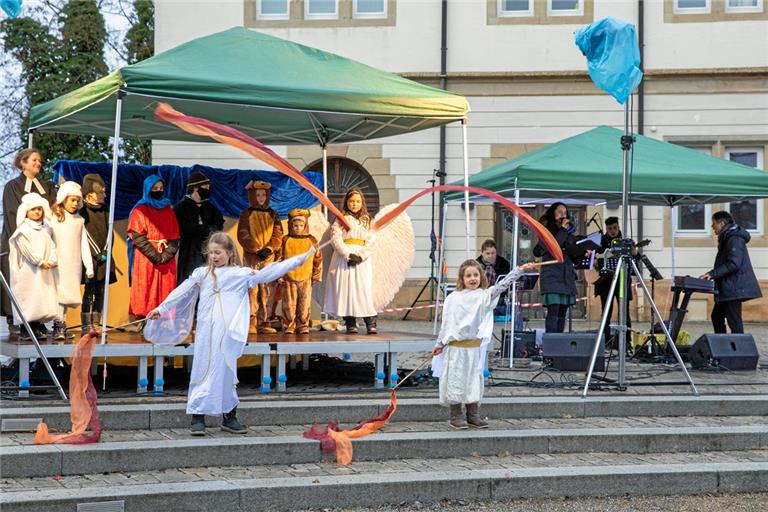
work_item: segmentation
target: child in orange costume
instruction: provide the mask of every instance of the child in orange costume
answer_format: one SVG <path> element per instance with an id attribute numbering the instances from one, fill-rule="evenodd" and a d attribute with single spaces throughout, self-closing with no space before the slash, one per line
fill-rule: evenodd
<path id="1" fill-rule="evenodd" d="M 243 249 L 243 257 L 245 265 L 258 270 L 273 262 L 282 242 L 282 225 L 277 212 L 269 207 L 271 183 L 255 180 L 248 183 L 245 188 L 248 195 L 249 207 L 240 214 L 237 232 L 237 239 Z M 263 283 L 250 290 L 251 312 L 251 324 L 254 329 L 263 334 L 273 334 L 277 331 L 269 326 L 269 299 L 274 286 L 269 283 Z"/>
<path id="2" fill-rule="evenodd" d="M 283 328 L 285 334 L 308 334 L 312 296 L 312 285 L 321 280 L 322 270 L 322 252 L 316 251 L 313 260 L 307 260 L 302 266 L 290 271 L 282 278 L 283 294 Z M 289 234 L 283 238 L 280 254 L 280 260 L 288 259 L 293 256 L 306 253 L 312 247 L 318 248 L 318 243 L 315 237 L 309 234 L 308 225 L 308 219 L 311 214 L 309 210 L 296 208 L 290 211 L 288 217 L 288 226 Z"/>

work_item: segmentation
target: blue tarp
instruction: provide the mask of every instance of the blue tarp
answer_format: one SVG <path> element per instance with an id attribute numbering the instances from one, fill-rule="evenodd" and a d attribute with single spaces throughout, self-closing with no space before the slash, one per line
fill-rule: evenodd
<path id="1" fill-rule="evenodd" d="M 318 200 L 309 192 L 287 176 L 275 171 L 222 169 L 198 165 L 187 167 L 171 165 L 161 165 L 151 166 L 128 164 L 119 164 L 115 210 L 115 220 L 127 219 L 133 206 L 141 199 L 143 179 L 150 174 L 158 174 L 164 179 L 166 193 L 174 205 L 185 196 L 188 177 L 194 171 L 203 172 L 211 181 L 211 201 L 222 213 L 225 217 L 237 218 L 242 210 L 248 207 L 247 195 L 244 187 L 250 180 L 262 180 L 272 184 L 270 205 L 284 218 L 292 208 L 310 208 L 318 204 Z M 90 173 L 100 174 L 107 186 L 108 193 L 111 185 L 111 163 L 107 162 L 96 163 L 66 160 L 59 160 L 53 164 L 52 168 L 55 175 L 63 176 L 65 180 L 81 183 L 84 175 Z M 306 171 L 305 175 L 318 189 L 323 190 L 322 173 Z"/>
<path id="2" fill-rule="evenodd" d="M 634 25 L 611 17 L 607 17 L 579 29 L 575 34 L 575 43 L 588 60 L 588 72 L 595 85 L 613 96 L 620 104 L 624 104 L 633 91 L 641 82 L 643 74 L 640 68 L 640 56 L 638 42 Z"/>

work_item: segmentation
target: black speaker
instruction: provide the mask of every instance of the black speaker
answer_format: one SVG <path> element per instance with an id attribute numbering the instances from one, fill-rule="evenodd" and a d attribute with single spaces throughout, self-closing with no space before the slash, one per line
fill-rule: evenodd
<path id="1" fill-rule="evenodd" d="M 530 358 L 539 354 L 535 342 L 536 335 L 535 331 L 514 331 L 514 358 Z M 510 345 L 511 331 L 502 328 L 501 358 L 510 358 Z"/>
<path id="2" fill-rule="evenodd" d="M 550 363 L 552 368 L 568 371 L 587 371 L 589 362 L 597 337 L 596 333 L 575 333 L 545 333 L 542 339 L 543 359 L 545 363 Z M 595 365 L 594 370 L 601 371 L 605 370 L 604 340 L 601 340 Z"/>
<path id="3" fill-rule="evenodd" d="M 703 334 L 691 347 L 687 356 L 693 368 L 709 368 L 716 367 L 728 370 L 756 370 L 759 358 L 759 354 L 753 336 L 749 334 Z"/>

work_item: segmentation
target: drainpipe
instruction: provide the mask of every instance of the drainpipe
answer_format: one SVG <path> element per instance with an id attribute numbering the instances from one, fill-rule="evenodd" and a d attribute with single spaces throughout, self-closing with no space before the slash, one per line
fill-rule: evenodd
<path id="1" fill-rule="evenodd" d="M 440 89 L 447 90 L 447 28 L 448 0 L 441 0 L 441 26 Z M 439 154 L 439 167 L 437 175 L 439 179 L 439 185 L 444 185 L 446 182 L 446 126 L 441 124 L 440 129 Z M 439 215 L 439 237 L 443 241 L 444 210 L 442 206 L 444 200 L 442 191 L 439 197 L 438 207 Z M 441 268 L 441 262 L 437 265 Z"/>
<path id="2" fill-rule="evenodd" d="M 644 0 L 638 0 L 638 40 L 640 56 L 640 69 L 644 71 Z M 638 109 L 637 113 L 638 119 L 637 130 L 640 135 L 644 135 L 644 80 L 642 80 L 638 87 Z M 644 222 L 643 215 L 643 206 L 639 205 L 637 209 L 638 235 L 638 241 L 645 239 L 643 226 Z"/>

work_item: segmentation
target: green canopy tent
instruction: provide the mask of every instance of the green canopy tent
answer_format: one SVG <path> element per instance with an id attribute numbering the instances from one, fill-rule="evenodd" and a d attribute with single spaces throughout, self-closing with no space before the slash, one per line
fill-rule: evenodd
<path id="1" fill-rule="evenodd" d="M 621 201 L 622 183 L 622 153 L 619 141 L 624 132 L 607 126 L 602 126 L 526 153 L 472 175 L 469 181 L 471 186 L 486 188 L 508 197 L 520 197 L 521 201 L 541 199 Z M 672 206 L 688 204 L 721 203 L 768 197 L 768 173 L 680 146 L 636 134 L 631 171 L 629 198 L 631 204 Z M 445 199 L 452 200 L 459 198 L 460 193 L 448 192 Z"/>
<path id="2" fill-rule="evenodd" d="M 30 147 L 35 132 L 50 132 L 114 136 L 110 213 L 114 213 L 114 206 L 119 138 L 125 136 L 162 140 L 209 141 L 186 133 L 172 125 L 154 121 L 152 113 L 157 102 L 164 101 L 186 114 L 233 126 L 264 143 L 273 145 L 318 144 L 323 148 L 323 172 L 327 175 L 327 144 L 353 142 L 408 133 L 458 121 L 462 122 L 465 152 L 469 104 L 463 96 L 426 86 L 343 57 L 240 27 L 190 41 L 138 63 L 126 66 L 109 75 L 60 97 L 32 108 L 30 118 Z M 468 180 L 468 160 L 465 153 L 465 176 Z M 469 219 L 467 214 L 466 227 L 469 245 Z M 104 312 L 108 299 L 108 286 L 104 298 Z M 113 221 L 110 217 L 110 248 Z"/>

